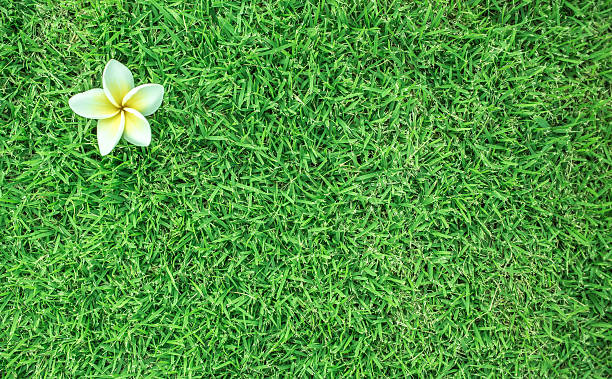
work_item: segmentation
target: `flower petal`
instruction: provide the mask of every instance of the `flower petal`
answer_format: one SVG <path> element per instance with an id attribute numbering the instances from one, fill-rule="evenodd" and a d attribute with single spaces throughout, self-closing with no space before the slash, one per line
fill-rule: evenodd
<path id="1" fill-rule="evenodd" d="M 103 74 L 103 87 L 106 94 L 110 101 L 117 107 L 121 106 L 122 99 L 134 86 L 134 82 L 133 75 L 127 67 L 114 59 L 111 59 L 106 65 Z"/>
<path id="2" fill-rule="evenodd" d="M 154 113 L 159 107 L 161 105 L 164 93 L 164 86 L 157 84 L 145 84 L 134 88 L 127 93 L 122 102 L 123 106 L 131 108 L 136 110 L 144 116 L 147 116 Z"/>
<path id="3" fill-rule="evenodd" d="M 103 119 L 98 121 L 97 130 L 97 136 L 100 152 L 102 156 L 109 154 L 117 144 L 123 134 L 125 125 L 125 112 L 120 112 L 112 118 Z"/>
<path id="4" fill-rule="evenodd" d="M 69 106 L 74 112 L 83 117 L 95 119 L 103 119 L 111 117 L 115 115 L 119 112 L 119 109 L 110 102 L 105 94 L 104 90 L 97 88 L 99 89 L 92 89 L 72 96 L 69 100 Z"/>
<path id="5" fill-rule="evenodd" d="M 151 139 L 151 132 L 149 123 L 145 117 L 141 113 L 134 109 L 130 108 L 124 108 L 125 118 L 125 128 L 122 136 L 129 142 L 138 146 L 149 146 Z"/>

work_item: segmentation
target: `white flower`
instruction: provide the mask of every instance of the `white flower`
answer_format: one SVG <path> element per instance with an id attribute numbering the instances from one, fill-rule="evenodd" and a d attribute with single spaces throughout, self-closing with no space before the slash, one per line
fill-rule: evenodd
<path id="1" fill-rule="evenodd" d="M 109 154 L 117 144 L 122 135 L 129 142 L 138 146 L 149 146 L 151 139 L 151 132 L 149 123 L 145 117 L 155 112 L 161 104 L 164 92 L 163 86 L 158 84 L 146 84 L 135 87 L 133 76 L 129 69 L 118 61 L 111 59 L 106 65 L 102 75 L 103 89 L 98 88 L 89 90 L 75 95 L 69 99 L 69 106 L 77 114 L 84 117 L 98 120 L 97 131 L 98 145 L 102 156 Z"/>

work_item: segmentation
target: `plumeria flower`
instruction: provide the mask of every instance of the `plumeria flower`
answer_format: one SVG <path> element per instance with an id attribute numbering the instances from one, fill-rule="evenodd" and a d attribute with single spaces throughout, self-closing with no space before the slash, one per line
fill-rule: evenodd
<path id="1" fill-rule="evenodd" d="M 121 137 L 133 144 L 139 146 L 149 146 L 151 139 L 151 132 L 149 123 L 145 117 L 152 114 L 158 109 L 162 102 L 164 91 L 163 86 L 158 84 L 145 84 L 135 87 L 132 73 L 126 66 L 111 58 L 104 68 L 102 79 L 103 89 L 97 88 L 80 93 L 70 98 L 69 105 L 72 110 L 79 115 L 88 118 L 98 120 L 97 129 L 97 139 L 100 152 L 103 156 L 109 154 L 117 144 Z"/>

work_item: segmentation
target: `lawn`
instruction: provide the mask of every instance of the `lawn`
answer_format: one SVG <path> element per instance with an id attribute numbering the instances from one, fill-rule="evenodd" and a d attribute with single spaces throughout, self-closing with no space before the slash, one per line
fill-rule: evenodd
<path id="1" fill-rule="evenodd" d="M 400 0 L 168 1 L 0 0 L 0 377 L 413 377 L 546 377 L 603 378 L 612 376 L 612 2 L 608 0 L 534 1 L 509 0 L 423 1 Z M 71 95 L 101 86 L 102 69 L 111 57 L 131 68 L 137 83 L 163 83 L 166 92 L 162 106 L 150 119 L 153 137 L 150 147 L 137 147 L 122 140 L 108 156 L 99 155 L 95 121 L 76 116 L 67 105 Z"/>

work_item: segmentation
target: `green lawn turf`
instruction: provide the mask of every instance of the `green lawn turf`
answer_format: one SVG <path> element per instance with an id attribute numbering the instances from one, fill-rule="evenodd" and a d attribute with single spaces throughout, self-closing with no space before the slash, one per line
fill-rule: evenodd
<path id="1" fill-rule="evenodd" d="M 0 377 L 208 376 L 403 377 L 610 377 L 612 373 L 612 251 L 611 96 L 612 6 L 609 0 L 510 1 L 482 0 L 448 2 L 296 0 L 270 2 L 192 1 L 0 1 Z M 148 149 L 122 142 L 108 157 L 98 155 L 94 121 L 75 116 L 66 103 L 71 95 L 101 85 L 102 68 L 113 57 L 132 69 L 137 83 L 156 82 L 166 86 L 164 104 L 151 119 L 154 140 Z"/>

